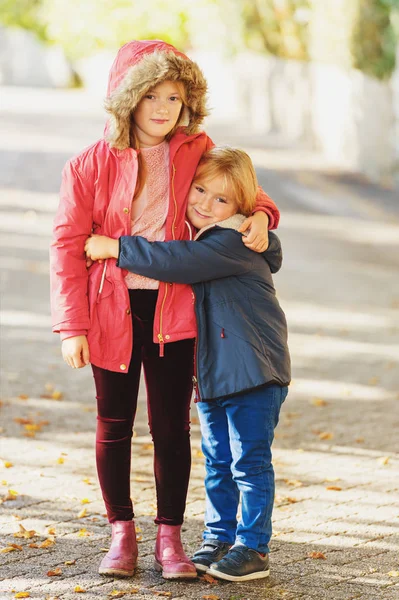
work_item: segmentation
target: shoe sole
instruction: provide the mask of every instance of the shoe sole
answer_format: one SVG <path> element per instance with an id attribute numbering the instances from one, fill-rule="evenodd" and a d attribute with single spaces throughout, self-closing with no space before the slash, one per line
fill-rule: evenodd
<path id="1" fill-rule="evenodd" d="M 209 568 L 206 573 L 216 578 L 234 582 L 237 581 L 247 581 L 264 578 L 268 577 L 270 574 L 270 570 L 257 572 L 241 576 L 236 576 L 230 575 L 210 568 Z"/>
<path id="2" fill-rule="evenodd" d="M 131 570 L 127 570 L 110 568 L 100 568 L 98 572 L 99 572 L 100 575 L 106 575 L 124 577 L 132 577 L 134 574 L 135 569 Z"/>
<path id="3" fill-rule="evenodd" d="M 199 563 L 195 563 L 194 561 L 194 564 L 196 568 L 197 572 L 203 573 L 207 573 L 209 569 L 209 566 L 204 565 Z"/>
<path id="4" fill-rule="evenodd" d="M 190 571 L 188 572 L 166 573 L 164 573 L 163 568 L 163 567 L 156 559 L 154 562 L 154 568 L 157 572 L 161 572 L 164 579 L 190 579 L 197 578 L 197 574 L 196 572 L 194 573 Z"/>

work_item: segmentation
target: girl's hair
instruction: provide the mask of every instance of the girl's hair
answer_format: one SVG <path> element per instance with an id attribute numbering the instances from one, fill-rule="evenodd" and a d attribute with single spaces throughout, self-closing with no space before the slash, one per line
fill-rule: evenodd
<path id="1" fill-rule="evenodd" d="M 258 184 L 256 174 L 251 159 L 247 153 L 240 149 L 226 146 L 219 146 L 211 149 L 203 155 L 198 165 L 194 180 L 197 181 L 201 178 L 210 180 L 221 174 L 225 179 L 226 185 L 230 184 L 234 194 L 234 198 L 238 205 L 238 212 L 246 216 L 251 214 L 255 206 Z"/>
<path id="2" fill-rule="evenodd" d="M 174 81 L 174 83 L 182 100 L 182 107 L 177 121 L 174 127 L 167 135 L 165 139 L 169 141 L 175 133 L 180 124 L 181 119 L 182 120 L 184 109 L 187 103 L 187 95 L 184 83 L 180 81 Z M 134 200 L 140 196 L 146 181 L 146 169 L 144 161 L 140 152 L 138 154 L 138 172 L 136 186 L 133 199 Z M 130 148 L 139 149 L 139 141 L 134 129 L 134 111 L 131 115 L 130 142 Z M 148 90 L 147 94 L 151 93 L 152 90 Z"/>

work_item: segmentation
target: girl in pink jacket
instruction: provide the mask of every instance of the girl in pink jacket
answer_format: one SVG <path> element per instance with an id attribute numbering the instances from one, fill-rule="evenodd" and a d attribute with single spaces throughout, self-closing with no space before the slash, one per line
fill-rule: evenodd
<path id="1" fill-rule="evenodd" d="M 108 575 L 132 576 L 137 563 L 137 547 L 130 490 L 131 441 L 142 364 L 146 382 L 149 425 L 154 444 L 154 464 L 157 498 L 155 565 L 167 579 L 196 577 L 196 568 L 184 552 L 180 539 L 190 471 L 189 416 L 192 386 L 196 329 L 193 296 L 190 286 L 160 282 L 123 271 L 111 260 L 86 267 L 84 248 L 86 238 L 93 232 L 116 238 L 125 235 L 140 235 L 151 241 L 190 239 L 190 229 L 185 219 L 187 193 L 201 156 L 214 143 L 198 128 L 206 114 L 206 81 L 198 66 L 172 46 L 156 40 L 128 43 L 120 49 L 111 69 L 106 104 L 110 117 L 104 137 L 69 161 L 63 171 L 60 202 L 54 224 L 54 238 L 51 248 L 51 294 L 53 331 L 61 334 L 63 359 L 74 369 L 91 363 L 96 386 L 97 408 L 96 457 L 98 474 L 112 533 L 111 548 L 100 564 L 99 572 Z M 267 228 L 278 227 L 279 212 L 270 198 L 259 188 L 256 211 L 242 226 L 243 231 L 250 226 L 250 235 L 243 240 L 251 249 L 262 252 L 267 246 Z"/>

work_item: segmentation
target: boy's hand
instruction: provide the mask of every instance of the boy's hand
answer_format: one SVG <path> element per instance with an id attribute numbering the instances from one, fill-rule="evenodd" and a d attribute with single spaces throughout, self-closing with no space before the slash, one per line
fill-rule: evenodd
<path id="1" fill-rule="evenodd" d="M 81 368 L 89 364 L 90 360 L 90 355 L 88 342 L 86 335 L 81 335 L 65 339 L 62 343 L 62 353 L 64 361 L 72 368 Z"/>
<path id="2" fill-rule="evenodd" d="M 249 229 L 247 237 L 243 237 L 243 243 L 250 249 L 259 253 L 261 253 L 267 250 L 269 244 L 268 233 L 268 228 L 269 218 L 267 214 L 261 211 L 257 211 L 253 216 L 247 218 L 242 224 L 238 231 L 242 233 Z"/>
<path id="3" fill-rule="evenodd" d="M 85 244 L 86 260 L 90 259 L 94 261 L 102 259 L 115 258 L 117 259 L 119 254 L 119 244 L 118 240 L 113 239 L 106 236 L 97 235 L 93 235 L 87 239 Z"/>

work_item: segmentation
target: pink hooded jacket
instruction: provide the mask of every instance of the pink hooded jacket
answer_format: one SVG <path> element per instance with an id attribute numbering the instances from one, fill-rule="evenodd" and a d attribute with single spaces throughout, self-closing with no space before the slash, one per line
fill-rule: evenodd
<path id="1" fill-rule="evenodd" d="M 187 193 L 202 154 L 214 145 L 208 136 L 197 129 L 206 114 L 206 82 L 198 66 L 172 46 L 160 41 L 133 41 L 123 46 L 119 51 L 110 72 L 106 109 L 111 114 L 104 137 L 67 162 L 63 172 L 59 206 L 54 222 L 54 237 L 50 252 L 51 300 L 53 331 L 61 334 L 61 339 L 78 335 L 88 335 L 91 363 L 106 369 L 119 372 L 127 372 L 132 352 L 133 336 L 128 289 L 124 280 L 126 272 L 117 267 L 115 260 L 109 259 L 103 264 L 95 263 L 87 270 L 85 263 L 84 242 L 92 232 L 116 238 L 130 234 L 131 226 L 130 210 L 136 184 L 138 166 L 136 150 L 130 147 L 131 114 L 145 94 L 156 85 L 166 80 L 184 81 L 187 92 L 187 105 L 184 110 L 183 124 L 170 140 L 170 201 L 166 224 L 165 240 L 189 239 L 190 231 L 185 219 Z M 190 286 L 160 282 L 154 322 L 154 342 L 160 343 L 160 354 L 163 355 L 164 344 L 197 336 L 193 294 Z M 259 188 L 257 199 L 257 210 L 262 210 L 269 215 L 269 228 L 277 228 L 280 213 L 271 199 Z"/>

